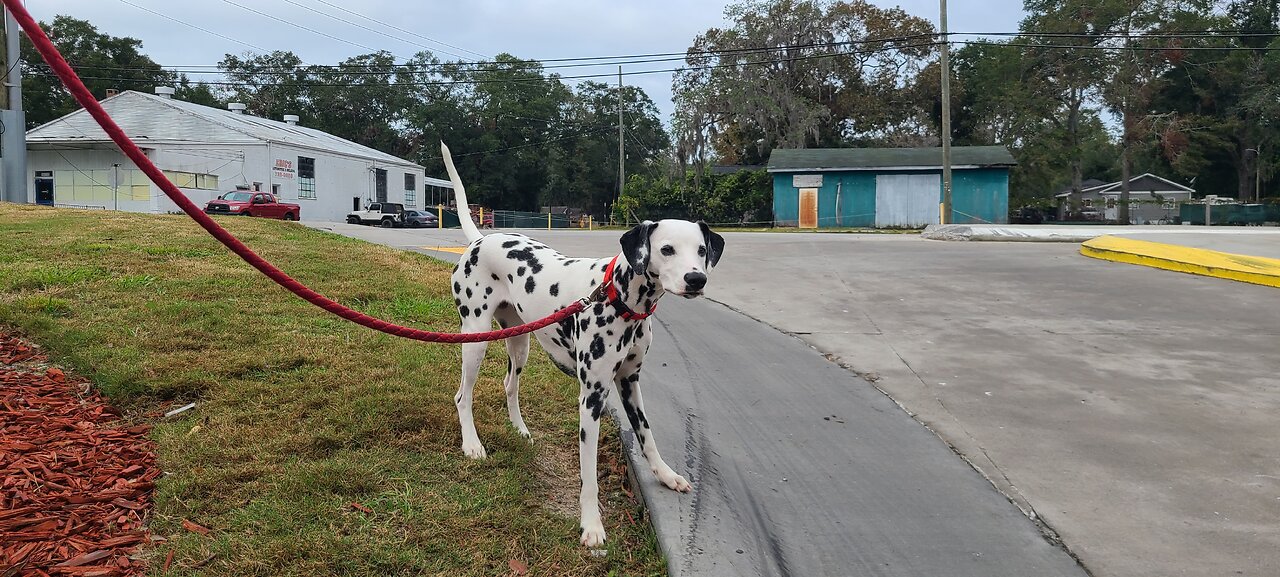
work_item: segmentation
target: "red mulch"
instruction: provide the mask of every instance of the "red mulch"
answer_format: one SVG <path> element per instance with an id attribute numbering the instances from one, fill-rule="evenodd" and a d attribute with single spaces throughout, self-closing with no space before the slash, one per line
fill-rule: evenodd
<path id="1" fill-rule="evenodd" d="M 147 438 L 150 425 L 126 426 L 86 380 L 65 375 L 61 369 L 48 366 L 48 359 L 39 349 L 11 335 L 0 333 L 0 576 L 21 575 L 131 576 L 145 574 L 145 565 L 129 556 L 150 538 L 143 523 L 149 511 L 154 481 L 161 473 L 157 467 L 154 443 Z"/>

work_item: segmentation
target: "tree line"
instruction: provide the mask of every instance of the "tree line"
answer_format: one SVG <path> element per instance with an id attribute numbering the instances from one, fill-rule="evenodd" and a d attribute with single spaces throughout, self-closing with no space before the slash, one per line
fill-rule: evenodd
<path id="1" fill-rule="evenodd" d="M 956 35 L 943 39 L 929 21 L 896 8 L 881 8 L 863 0 L 748 0 L 727 6 L 725 26 L 695 36 L 673 78 L 674 114 L 665 124 L 651 98 L 638 88 L 587 81 L 574 84 L 540 63 L 503 53 L 488 63 L 446 62 L 425 51 L 399 63 L 387 52 L 357 55 L 335 65 L 306 64 L 294 53 L 227 55 L 217 64 L 220 81 L 198 81 L 185 71 L 166 70 L 143 53 L 138 39 L 112 37 L 84 21 L 62 16 L 42 25 L 97 96 L 111 88 L 149 91 L 154 85 L 175 85 L 177 98 L 214 106 L 243 101 L 251 114 L 272 118 L 297 113 L 303 124 L 426 165 L 429 174 L 444 173 L 435 142 L 449 141 L 475 201 L 501 209 L 532 210 L 548 205 L 568 205 L 625 218 L 676 215 L 722 222 L 771 221 L 771 181 L 760 168 L 775 148 L 938 146 L 941 109 L 939 46 L 945 40 L 953 45 L 951 107 L 954 145 L 1007 145 L 1019 163 L 1010 174 L 1011 207 L 1050 204 L 1058 190 L 1071 190 L 1075 207 L 1085 178 L 1113 181 L 1148 171 L 1193 186 L 1200 193 L 1252 200 L 1255 189 L 1273 199 L 1280 146 L 1280 0 L 1026 0 L 1020 29 L 990 39 Z M 23 43 L 24 98 L 31 127 L 76 109 L 29 44 Z M 628 183 L 619 198 L 617 117 L 620 92 L 626 133 L 623 142 Z"/>

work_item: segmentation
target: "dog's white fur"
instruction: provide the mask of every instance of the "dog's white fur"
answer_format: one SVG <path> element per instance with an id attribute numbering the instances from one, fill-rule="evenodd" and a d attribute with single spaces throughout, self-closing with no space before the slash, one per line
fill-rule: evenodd
<path id="1" fill-rule="evenodd" d="M 691 491 L 692 485 L 668 466 L 660 456 L 644 411 L 638 380 L 642 362 L 652 340 L 650 320 L 628 320 L 621 315 L 626 309 L 640 314 L 650 309 L 666 291 L 691 299 L 701 294 L 707 270 L 716 264 L 724 241 L 704 224 L 671 219 L 655 223 L 647 221 L 623 234 L 613 277 L 621 302 L 596 302 L 570 319 L 534 333 L 557 367 L 579 380 L 581 510 L 582 544 L 592 548 L 606 541 L 598 504 L 597 455 L 599 423 L 610 388 L 617 387 L 628 418 L 652 471 L 666 487 L 683 492 Z M 451 278 L 464 333 L 489 331 L 495 319 L 501 326 L 514 326 L 545 317 L 592 293 L 603 280 L 610 259 L 571 259 L 524 235 L 500 233 L 483 236 L 471 219 L 466 194 L 447 147 L 442 143 L 442 154 L 457 200 L 462 227 L 469 244 Z M 469 458 L 484 458 L 487 454 L 476 432 L 472 412 L 473 389 L 487 343 L 463 344 L 461 386 L 455 398 L 462 435 L 462 449 Z M 528 334 L 505 340 L 510 364 L 504 382 L 509 420 L 523 437 L 531 437 L 518 408 L 519 378 L 529 354 Z"/>

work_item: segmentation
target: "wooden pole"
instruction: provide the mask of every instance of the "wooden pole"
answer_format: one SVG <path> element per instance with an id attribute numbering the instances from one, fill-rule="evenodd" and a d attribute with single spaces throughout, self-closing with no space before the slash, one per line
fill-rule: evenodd
<path id="1" fill-rule="evenodd" d="M 950 81 L 949 40 L 947 21 L 947 7 L 946 0 L 940 0 L 941 57 L 940 55 L 942 103 L 941 133 L 943 184 L 943 192 L 941 224 L 949 224 L 952 219 L 952 181 L 951 158 Z"/>

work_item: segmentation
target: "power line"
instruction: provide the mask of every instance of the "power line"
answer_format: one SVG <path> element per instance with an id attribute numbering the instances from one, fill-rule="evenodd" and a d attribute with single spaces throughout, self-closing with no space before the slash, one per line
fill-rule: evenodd
<path id="1" fill-rule="evenodd" d="M 296 0 L 282 0 L 287 3 L 309 11 L 313 11 L 317 13 L 339 22 L 381 35 L 385 35 L 401 42 L 418 46 L 432 51 L 431 47 L 417 42 L 400 37 L 388 34 L 375 29 L 313 8 L 295 1 Z M 466 58 L 462 56 L 448 51 L 443 51 L 449 54 L 456 56 L 465 60 Z"/>
<path id="2" fill-rule="evenodd" d="M 338 5 L 336 5 L 325 0 L 315 0 L 321 4 L 326 5 L 361 18 L 368 20 L 421 39 L 478 56 L 483 59 L 491 58 L 489 56 L 422 35 L 414 32 L 370 17 Z M 462 57 L 456 54 L 452 54 L 456 56 Z"/>
<path id="3" fill-rule="evenodd" d="M 225 35 L 176 18 L 134 3 L 128 0 L 119 0 L 120 2 L 152 14 L 183 25 L 223 39 L 249 47 L 260 52 L 271 52 L 263 48 Z"/>
<path id="4" fill-rule="evenodd" d="M 676 72 L 691 70 L 703 70 L 741 67 L 847 56 L 853 54 L 867 54 L 888 51 L 889 48 L 872 49 L 818 54 L 743 62 L 624 72 L 624 76 L 633 76 Z M 539 74 L 522 78 L 449 80 L 445 81 L 391 82 L 381 86 L 439 86 L 519 83 L 557 81 L 593 78 L 614 77 L 617 72 L 567 76 L 543 76 Z M 259 87 L 276 85 L 268 83 L 230 82 L 220 81 L 193 81 L 189 83 L 216 86 L 250 86 Z M 366 87 L 370 85 L 357 83 L 325 83 L 303 82 L 293 86 L 356 87 Z M 115 80 L 123 82 L 147 82 L 142 80 L 94 76 L 82 76 L 83 79 L 102 80 Z M 895 46 L 891 49 L 930 47 L 937 45 L 937 41 L 924 43 Z M 50 75 L 50 73 L 38 72 L 35 74 Z"/>
<path id="5" fill-rule="evenodd" d="M 607 127 L 584 131 L 548 140 L 494 149 L 453 155 L 454 158 L 458 158 L 483 154 L 489 154 L 549 144 L 582 136 L 607 131 L 612 131 L 614 127 Z M 432 156 L 428 157 L 423 157 L 423 160 L 432 160 L 444 158 L 441 156 Z"/>
<path id="6" fill-rule="evenodd" d="M 382 51 L 359 43 L 336 36 L 302 25 L 292 21 L 274 16 L 231 0 L 221 0 L 225 3 L 242 9 L 275 21 L 283 23 L 315 34 L 377 53 Z"/>

